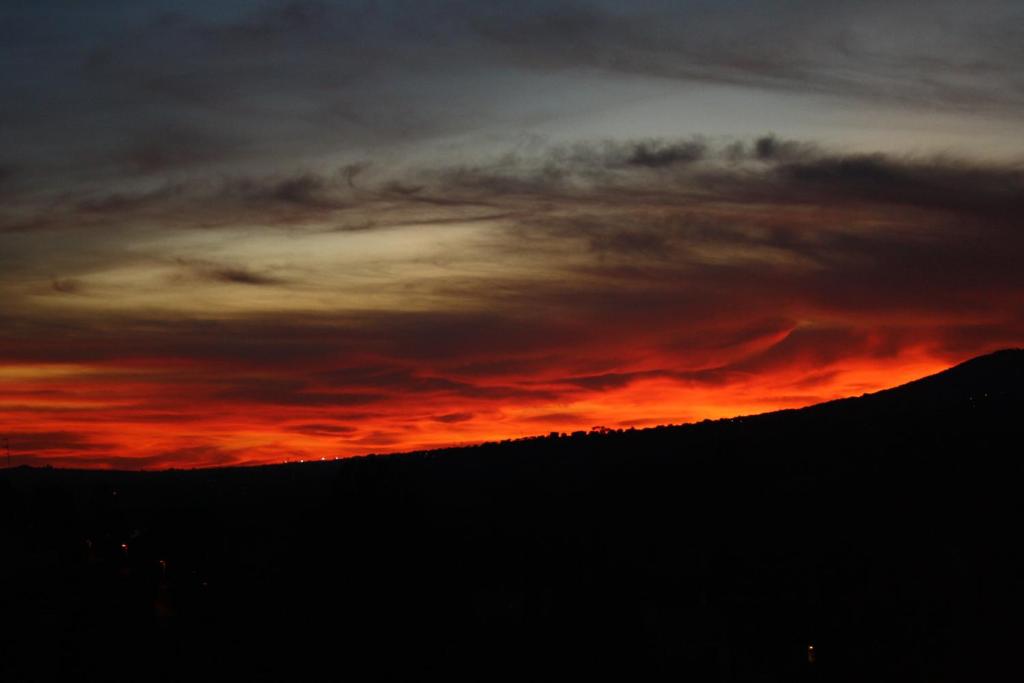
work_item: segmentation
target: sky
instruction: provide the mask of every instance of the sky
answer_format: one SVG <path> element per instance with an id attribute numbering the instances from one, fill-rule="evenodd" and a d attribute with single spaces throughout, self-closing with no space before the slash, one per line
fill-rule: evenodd
<path id="1" fill-rule="evenodd" d="M 206 2 L 10 0 L 0 8 L 0 426 L 16 463 L 128 468 L 199 467 L 344 457 L 579 430 L 673 424 L 795 407 L 893 386 L 1024 339 L 1024 5 L 1010 1 L 548 1 Z"/>

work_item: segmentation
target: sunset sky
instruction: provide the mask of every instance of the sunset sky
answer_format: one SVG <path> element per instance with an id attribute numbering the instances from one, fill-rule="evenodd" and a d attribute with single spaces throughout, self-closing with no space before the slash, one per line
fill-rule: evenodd
<path id="1" fill-rule="evenodd" d="M 799 406 L 892 386 L 997 348 L 1024 345 L 1024 5 L 1018 2 L 660 1 L 553 1 L 205 2 L 13 0 L 0 10 L 0 432 L 8 436 L 16 463 L 136 468 L 224 465 L 382 453 L 581 429 L 677 423 Z"/>

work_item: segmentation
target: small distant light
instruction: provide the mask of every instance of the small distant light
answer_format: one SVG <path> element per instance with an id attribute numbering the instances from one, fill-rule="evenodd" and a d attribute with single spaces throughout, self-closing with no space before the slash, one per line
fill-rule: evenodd
<path id="1" fill-rule="evenodd" d="M 121 549 L 126 552 L 127 552 L 128 548 L 128 546 L 126 543 L 122 543 L 121 545 Z"/>

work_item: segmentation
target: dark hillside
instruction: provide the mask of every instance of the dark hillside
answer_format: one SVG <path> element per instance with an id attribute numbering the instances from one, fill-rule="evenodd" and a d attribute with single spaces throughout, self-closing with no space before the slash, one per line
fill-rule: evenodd
<path id="1" fill-rule="evenodd" d="M 1019 539 L 1024 473 L 1021 456 L 1024 350 L 994 353 L 896 389 L 798 410 L 677 427 L 544 438 L 427 453 L 246 469 L 128 473 L 15 468 L 0 475 L 3 520 L 1 680 L 391 680 L 586 680 L 603 674 L 621 680 L 767 681 L 1005 681 L 1018 676 L 1024 555 Z"/>

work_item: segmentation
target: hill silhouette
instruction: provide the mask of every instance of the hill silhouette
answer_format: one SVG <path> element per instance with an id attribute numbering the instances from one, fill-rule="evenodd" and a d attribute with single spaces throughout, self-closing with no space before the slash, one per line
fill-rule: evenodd
<path id="1" fill-rule="evenodd" d="M 952 681 L 1006 678 L 1024 633 L 1018 610 L 1022 590 L 1020 417 L 1024 399 L 1024 351 L 1007 349 L 900 387 L 796 410 L 655 429 L 581 433 L 422 453 L 358 458 L 338 462 L 216 470 L 149 472 L 95 472 L 17 468 L 0 474 L 6 560 L 3 564 L 3 680 L 577 680 L 600 675 L 635 680 L 765 681 Z"/>

